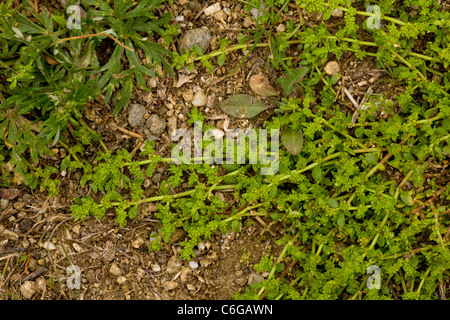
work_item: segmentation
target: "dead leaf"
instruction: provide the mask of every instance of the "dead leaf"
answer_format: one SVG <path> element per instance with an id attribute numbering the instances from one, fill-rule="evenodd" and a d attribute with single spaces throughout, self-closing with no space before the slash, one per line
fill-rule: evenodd
<path id="1" fill-rule="evenodd" d="M 268 79 L 262 75 L 261 74 L 257 74 L 250 77 L 249 82 L 250 87 L 253 92 L 263 97 L 276 96 L 278 95 L 278 93 L 271 85 Z"/>
<path id="2" fill-rule="evenodd" d="M 272 107 L 268 106 L 258 100 L 254 97 L 246 94 L 237 94 L 223 101 L 220 107 L 223 112 L 227 114 L 236 118 L 252 118 L 254 117 L 263 111 Z"/>
<path id="3" fill-rule="evenodd" d="M 176 88 L 180 88 L 183 84 L 192 82 L 192 79 L 197 75 L 193 74 L 188 75 L 180 74 L 179 73 L 179 78 L 177 84 L 175 86 Z"/>
<path id="4" fill-rule="evenodd" d="M 20 193 L 20 191 L 16 189 L 0 189 L 0 198 L 2 199 L 11 200 L 17 197 Z"/>
<path id="5" fill-rule="evenodd" d="M 59 64 L 60 63 L 56 61 L 52 58 L 44 54 L 44 57 L 47 63 L 50 65 L 54 66 Z"/>

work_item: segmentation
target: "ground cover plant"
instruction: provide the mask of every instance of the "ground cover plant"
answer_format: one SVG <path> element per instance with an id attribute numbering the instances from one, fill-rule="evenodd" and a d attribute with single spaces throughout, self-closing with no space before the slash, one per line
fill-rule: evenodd
<path id="1" fill-rule="evenodd" d="M 85 195 L 74 198 L 68 210 L 75 221 L 94 216 L 101 220 L 108 213 L 114 213 L 119 226 L 124 227 L 139 215 L 143 204 L 156 203 L 155 216 L 161 227 L 147 239 L 150 251 L 158 251 L 180 227 L 187 235 L 180 243 L 180 257 L 187 261 L 194 259 L 196 246 L 216 234 L 243 230 L 257 218 L 280 225 L 283 230 L 276 242 L 283 248 L 280 253 L 266 252 L 253 269 L 259 273 L 268 273 L 267 277 L 234 294 L 234 299 L 445 299 L 449 284 L 450 192 L 448 169 L 450 150 L 450 14 L 443 1 L 432 0 L 376 1 L 317 0 L 239 1 L 253 20 L 255 27 L 241 32 L 236 43 L 226 38 L 219 39 L 217 51 L 204 52 L 197 46 L 188 52 L 177 52 L 174 44 L 179 31 L 170 13 L 161 10 L 164 1 L 80 1 L 84 14 L 80 21 L 82 28 L 68 28 L 68 12 L 38 12 L 26 1 L 19 7 L 11 0 L 0 4 L 0 100 L 0 159 L 3 187 L 19 184 L 57 198 L 62 177 L 70 172 L 80 173 L 79 185 L 89 190 Z M 275 86 L 281 91 L 273 106 L 244 95 L 217 103 L 215 107 L 232 118 L 251 119 L 265 113 L 270 115 L 259 129 L 280 130 L 280 146 L 277 155 L 278 170 L 266 175 L 260 173 L 267 163 L 249 163 L 249 151 L 246 163 L 225 164 L 209 163 L 204 153 L 199 162 L 175 164 L 172 158 L 160 155 L 153 141 L 147 141 L 137 150 L 107 147 L 102 136 L 90 127 L 84 116 L 85 106 L 99 99 L 109 107 L 112 116 L 118 115 L 129 105 L 135 90 L 148 90 L 147 77 L 173 77 L 177 69 L 198 67 L 210 74 L 225 64 L 234 52 L 242 52 L 243 56 L 231 74 L 243 66 L 250 55 L 260 49 L 270 53 L 266 63 L 277 74 Z M 356 60 L 375 59 L 374 68 L 384 70 L 389 89 L 379 93 L 365 92 L 363 101 L 356 102 L 345 89 L 341 70 L 333 71 L 327 69 L 346 54 L 353 54 Z M 154 177 L 159 164 L 167 164 L 168 177 L 158 185 L 158 195 L 145 196 L 145 181 Z M 238 149 L 235 142 L 221 146 L 213 141 L 203 141 L 202 149 L 220 158 L 219 149 Z M 67 154 L 58 165 L 50 165 L 42 160 L 52 156 L 54 146 L 65 148 Z M 191 127 L 198 121 L 206 121 L 205 111 L 192 106 L 187 116 Z M 230 190 L 235 204 L 230 205 L 216 192 Z M 283 20 L 284 14 L 292 7 L 298 14 L 295 19 Z M 94 160 L 84 156 L 87 147 L 96 147 Z M 267 84 L 258 95 L 269 94 L 274 87 Z M 315 15 L 321 23 L 309 24 L 306 17 Z M 331 25 L 328 20 L 342 15 L 341 23 Z M 274 140 L 270 140 L 267 156 L 272 156 Z M 202 134 L 214 127 L 204 125 Z M 108 48 L 109 55 L 99 54 Z M 252 16 L 251 9 L 261 12 Z M 351 103 L 342 103 L 346 96 Z M 285 29 L 277 28 L 282 21 Z"/>

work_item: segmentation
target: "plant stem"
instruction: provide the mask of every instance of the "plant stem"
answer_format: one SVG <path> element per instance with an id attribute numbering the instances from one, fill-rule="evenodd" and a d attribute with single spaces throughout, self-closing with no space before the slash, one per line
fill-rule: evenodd
<path id="1" fill-rule="evenodd" d="M 406 23 L 402 21 L 388 16 L 382 15 L 380 13 L 380 19 L 382 19 L 401 25 L 405 25 Z M 374 14 L 375 13 L 360 11 L 356 11 L 356 14 L 366 16 L 373 16 Z M 336 8 L 346 12 L 348 11 L 348 8 L 347 8 L 339 6 Z"/>

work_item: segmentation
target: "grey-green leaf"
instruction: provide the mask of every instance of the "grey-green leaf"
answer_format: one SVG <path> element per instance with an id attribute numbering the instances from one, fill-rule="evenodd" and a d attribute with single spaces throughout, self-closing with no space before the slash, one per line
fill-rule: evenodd
<path id="1" fill-rule="evenodd" d="M 263 111 L 271 108 L 258 100 L 254 97 L 246 94 L 237 94 L 227 99 L 220 104 L 220 109 L 225 113 L 233 117 L 238 118 L 252 118 L 254 117 Z"/>
<path id="2" fill-rule="evenodd" d="M 301 151 L 303 147 L 303 135 L 301 129 L 295 130 L 289 129 L 291 130 L 284 131 L 281 136 L 281 140 L 286 149 L 290 154 L 294 155 L 298 155 Z"/>

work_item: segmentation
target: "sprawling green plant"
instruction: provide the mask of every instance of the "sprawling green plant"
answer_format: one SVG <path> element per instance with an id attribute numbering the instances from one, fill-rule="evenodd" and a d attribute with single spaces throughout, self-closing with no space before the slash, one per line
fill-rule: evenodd
<path id="1" fill-rule="evenodd" d="M 152 51 L 153 44 L 143 44 L 143 32 L 155 32 L 164 37 L 171 37 L 165 29 L 168 16 L 157 19 L 150 12 L 162 2 L 114 1 L 112 6 L 105 1 L 83 1 L 86 6 L 85 31 L 65 29 L 65 22 L 56 15 L 51 18 L 61 27 L 54 31 L 49 14 L 35 15 L 37 22 L 31 22 L 7 5 L 0 8 L 3 14 L 1 75 L 7 84 L 1 88 L 0 160 L 21 169 L 32 185 L 41 178 L 40 186 L 55 194 L 58 184 L 56 167 L 37 168 L 27 176 L 25 160 L 37 161 L 39 152 L 49 152 L 47 145 L 58 142 L 67 149 L 68 155 L 60 164 L 59 171 L 81 170 L 81 186 L 89 186 L 92 192 L 76 200 L 70 210 L 75 219 L 84 219 L 90 215 L 101 219 L 108 210 L 115 212 L 119 226 L 125 226 L 148 202 L 157 202 L 156 217 L 162 227 L 150 237 L 150 250 L 158 250 L 179 227 L 188 233 L 180 254 L 185 259 L 192 259 L 197 243 L 229 229 L 238 231 L 257 215 L 278 223 L 285 230 L 277 243 L 284 248 L 278 256 L 269 251 L 254 268 L 258 272 L 270 272 L 266 279 L 235 295 L 239 299 L 439 299 L 448 282 L 450 265 L 450 218 L 449 211 L 450 187 L 443 173 L 448 164 L 450 129 L 449 15 L 435 0 L 404 1 L 394 7 L 391 0 L 377 1 L 378 10 L 366 11 L 371 2 L 299 0 L 294 3 L 301 9 L 321 15 L 324 22 L 310 27 L 303 24 L 301 18 L 286 22 L 286 31 L 275 31 L 282 13 L 293 3 L 289 1 L 266 1 L 263 16 L 257 22 L 257 30 L 237 44 L 222 40 L 217 51 L 204 54 L 195 50 L 182 56 L 174 55 L 173 66 L 193 65 L 198 61 L 211 72 L 213 56 L 221 66 L 230 51 L 270 48 L 270 62 L 281 73 L 278 82 L 284 94 L 272 119 L 265 123 L 265 129 L 280 129 L 283 146 L 279 153 L 279 171 L 271 176 L 260 175 L 261 163 L 244 165 L 170 164 L 169 177 L 160 183 L 158 194 L 145 197 L 145 180 L 151 179 L 158 163 L 173 161 L 155 154 L 152 143 L 147 142 L 142 152 L 132 157 L 127 150 L 108 150 L 99 138 L 80 118 L 85 103 L 102 89 L 108 102 L 122 84 L 121 91 L 115 96 L 117 112 L 129 101 L 134 79 L 141 87 L 146 76 L 155 74 L 151 67 L 143 66 L 134 50 L 142 49 L 152 62 L 169 68 L 164 59 L 166 51 Z M 378 68 L 385 70 L 394 88 L 383 94 L 367 94 L 356 118 L 339 104 L 339 73 L 329 77 L 322 69 L 326 61 L 339 59 L 349 50 L 358 59 L 374 58 Z M 109 61 L 101 67 L 94 51 L 100 37 L 114 37 L 114 49 Z M 93 165 L 84 160 L 82 145 L 98 141 L 102 148 Z M 80 144 L 72 145 L 62 137 L 68 122 L 80 125 L 74 134 Z M 334 9 L 343 10 L 343 24 L 332 30 L 326 23 Z M 219 190 L 231 190 L 238 204 L 228 206 L 220 197 Z M 295 153 L 290 152 L 282 132 L 298 132 L 288 143 L 298 143 Z M 198 109 L 192 109 L 188 124 L 205 118 Z M 249 8 L 262 8 L 261 1 L 242 2 Z M 379 28 L 372 28 L 368 18 L 379 19 Z M 360 40 L 361 32 L 373 39 Z M 367 19 L 361 24 L 356 17 Z"/>

